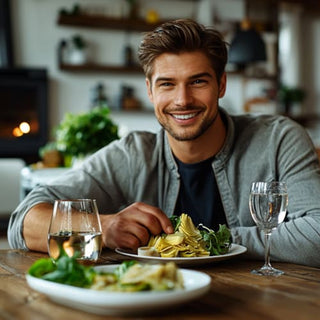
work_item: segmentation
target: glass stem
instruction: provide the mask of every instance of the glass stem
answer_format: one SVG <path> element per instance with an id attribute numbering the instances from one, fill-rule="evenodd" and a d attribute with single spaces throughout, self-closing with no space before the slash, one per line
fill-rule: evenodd
<path id="1" fill-rule="evenodd" d="M 270 242 L 271 232 L 265 232 L 265 266 L 267 267 L 271 267 L 270 258 Z"/>

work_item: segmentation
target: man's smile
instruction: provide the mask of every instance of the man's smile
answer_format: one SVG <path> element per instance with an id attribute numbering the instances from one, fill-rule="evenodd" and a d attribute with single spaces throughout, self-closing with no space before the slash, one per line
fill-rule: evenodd
<path id="1" fill-rule="evenodd" d="M 183 114 L 171 114 L 175 119 L 180 120 L 187 120 L 192 118 L 196 116 L 199 112 L 193 112 L 195 113 Z"/>

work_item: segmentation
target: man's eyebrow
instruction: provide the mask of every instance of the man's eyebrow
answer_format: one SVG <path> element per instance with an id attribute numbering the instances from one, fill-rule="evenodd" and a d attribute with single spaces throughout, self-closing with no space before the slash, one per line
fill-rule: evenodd
<path id="1" fill-rule="evenodd" d="M 203 73 L 196 74 L 191 76 L 190 79 L 194 79 L 198 78 L 205 77 L 213 78 L 213 75 L 207 72 L 203 72 Z"/>
<path id="2" fill-rule="evenodd" d="M 196 74 L 189 77 L 190 80 L 199 78 L 204 77 L 214 78 L 213 77 L 213 75 L 207 72 L 203 72 L 203 73 Z M 171 77 L 158 77 L 155 81 L 155 83 L 165 81 L 172 81 L 175 79 Z"/>
<path id="3" fill-rule="evenodd" d="M 170 77 L 159 77 L 155 79 L 155 83 L 165 81 L 171 81 L 174 79 Z"/>

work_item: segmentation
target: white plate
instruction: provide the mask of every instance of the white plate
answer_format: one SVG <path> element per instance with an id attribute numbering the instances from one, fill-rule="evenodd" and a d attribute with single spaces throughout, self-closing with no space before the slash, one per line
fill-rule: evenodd
<path id="1" fill-rule="evenodd" d="M 246 247 L 236 244 L 232 244 L 230 249 L 228 253 L 221 255 L 212 256 L 196 257 L 180 257 L 168 258 L 149 256 L 140 256 L 135 252 L 128 250 L 118 248 L 114 250 L 120 254 L 135 259 L 135 260 L 155 262 L 167 262 L 172 261 L 179 265 L 196 265 L 210 263 L 219 261 L 229 259 L 235 256 L 245 253 L 248 249 Z"/>
<path id="2" fill-rule="evenodd" d="M 185 289 L 159 292 L 154 291 L 136 292 L 111 292 L 80 288 L 68 285 L 61 284 L 37 278 L 27 274 L 26 277 L 28 283 L 31 288 L 46 295 L 53 301 L 63 305 L 89 312 L 102 315 L 129 315 L 147 313 L 155 311 L 165 310 L 169 307 L 175 306 L 197 298 L 203 295 L 210 290 L 211 277 L 206 274 L 201 272 L 183 269 L 180 269 L 184 280 Z M 119 265 L 106 265 L 95 267 L 97 270 L 111 272 Z"/>

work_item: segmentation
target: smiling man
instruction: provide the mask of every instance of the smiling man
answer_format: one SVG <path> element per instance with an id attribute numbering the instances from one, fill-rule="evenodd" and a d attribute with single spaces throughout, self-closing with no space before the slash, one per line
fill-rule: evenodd
<path id="1" fill-rule="evenodd" d="M 288 211 L 284 222 L 277 228 L 272 237 L 272 259 L 316 266 L 320 266 L 320 172 L 318 158 L 311 140 L 303 128 L 286 117 L 280 116 L 231 115 L 219 106 L 219 99 L 225 95 L 227 81 L 225 70 L 227 59 L 227 46 L 220 33 L 188 19 L 183 19 L 166 23 L 144 36 L 139 48 L 139 58 L 146 76 L 146 83 L 149 97 L 154 106 L 155 114 L 162 128 L 158 133 L 142 132 L 133 132 L 103 148 L 86 160 L 80 168 L 74 169 L 50 184 L 39 186 L 32 191 L 12 214 L 8 232 L 9 243 L 12 247 L 43 251 L 47 251 L 47 234 L 53 200 L 64 198 L 95 198 L 98 203 L 103 234 L 103 244 L 107 247 L 135 248 L 146 245 L 151 235 L 156 235 L 162 232 L 173 233 L 169 216 L 185 213 L 192 217 L 195 224 L 201 223 L 216 230 L 220 224 L 226 224 L 231 230 L 233 242 L 247 246 L 249 257 L 264 259 L 263 235 L 256 226 L 249 212 L 249 191 L 252 181 L 284 180 L 288 185 L 289 201 Z"/>
<path id="2" fill-rule="evenodd" d="M 177 54 L 167 53 L 161 54 L 154 62 L 152 76 L 146 80 L 149 98 L 154 105 L 156 115 L 159 122 L 168 134 L 169 142 L 173 152 L 180 160 L 186 163 L 200 162 L 216 154 L 220 149 L 223 143 L 225 136 L 225 129 L 218 108 L 218 99 L 224 96 L 226 85 L 226 77 L 224 73 L 218 80 L 208 57 L 201 51 L 183 52 Z M 215 136 L 214 140 L 211 139 Z"/>

